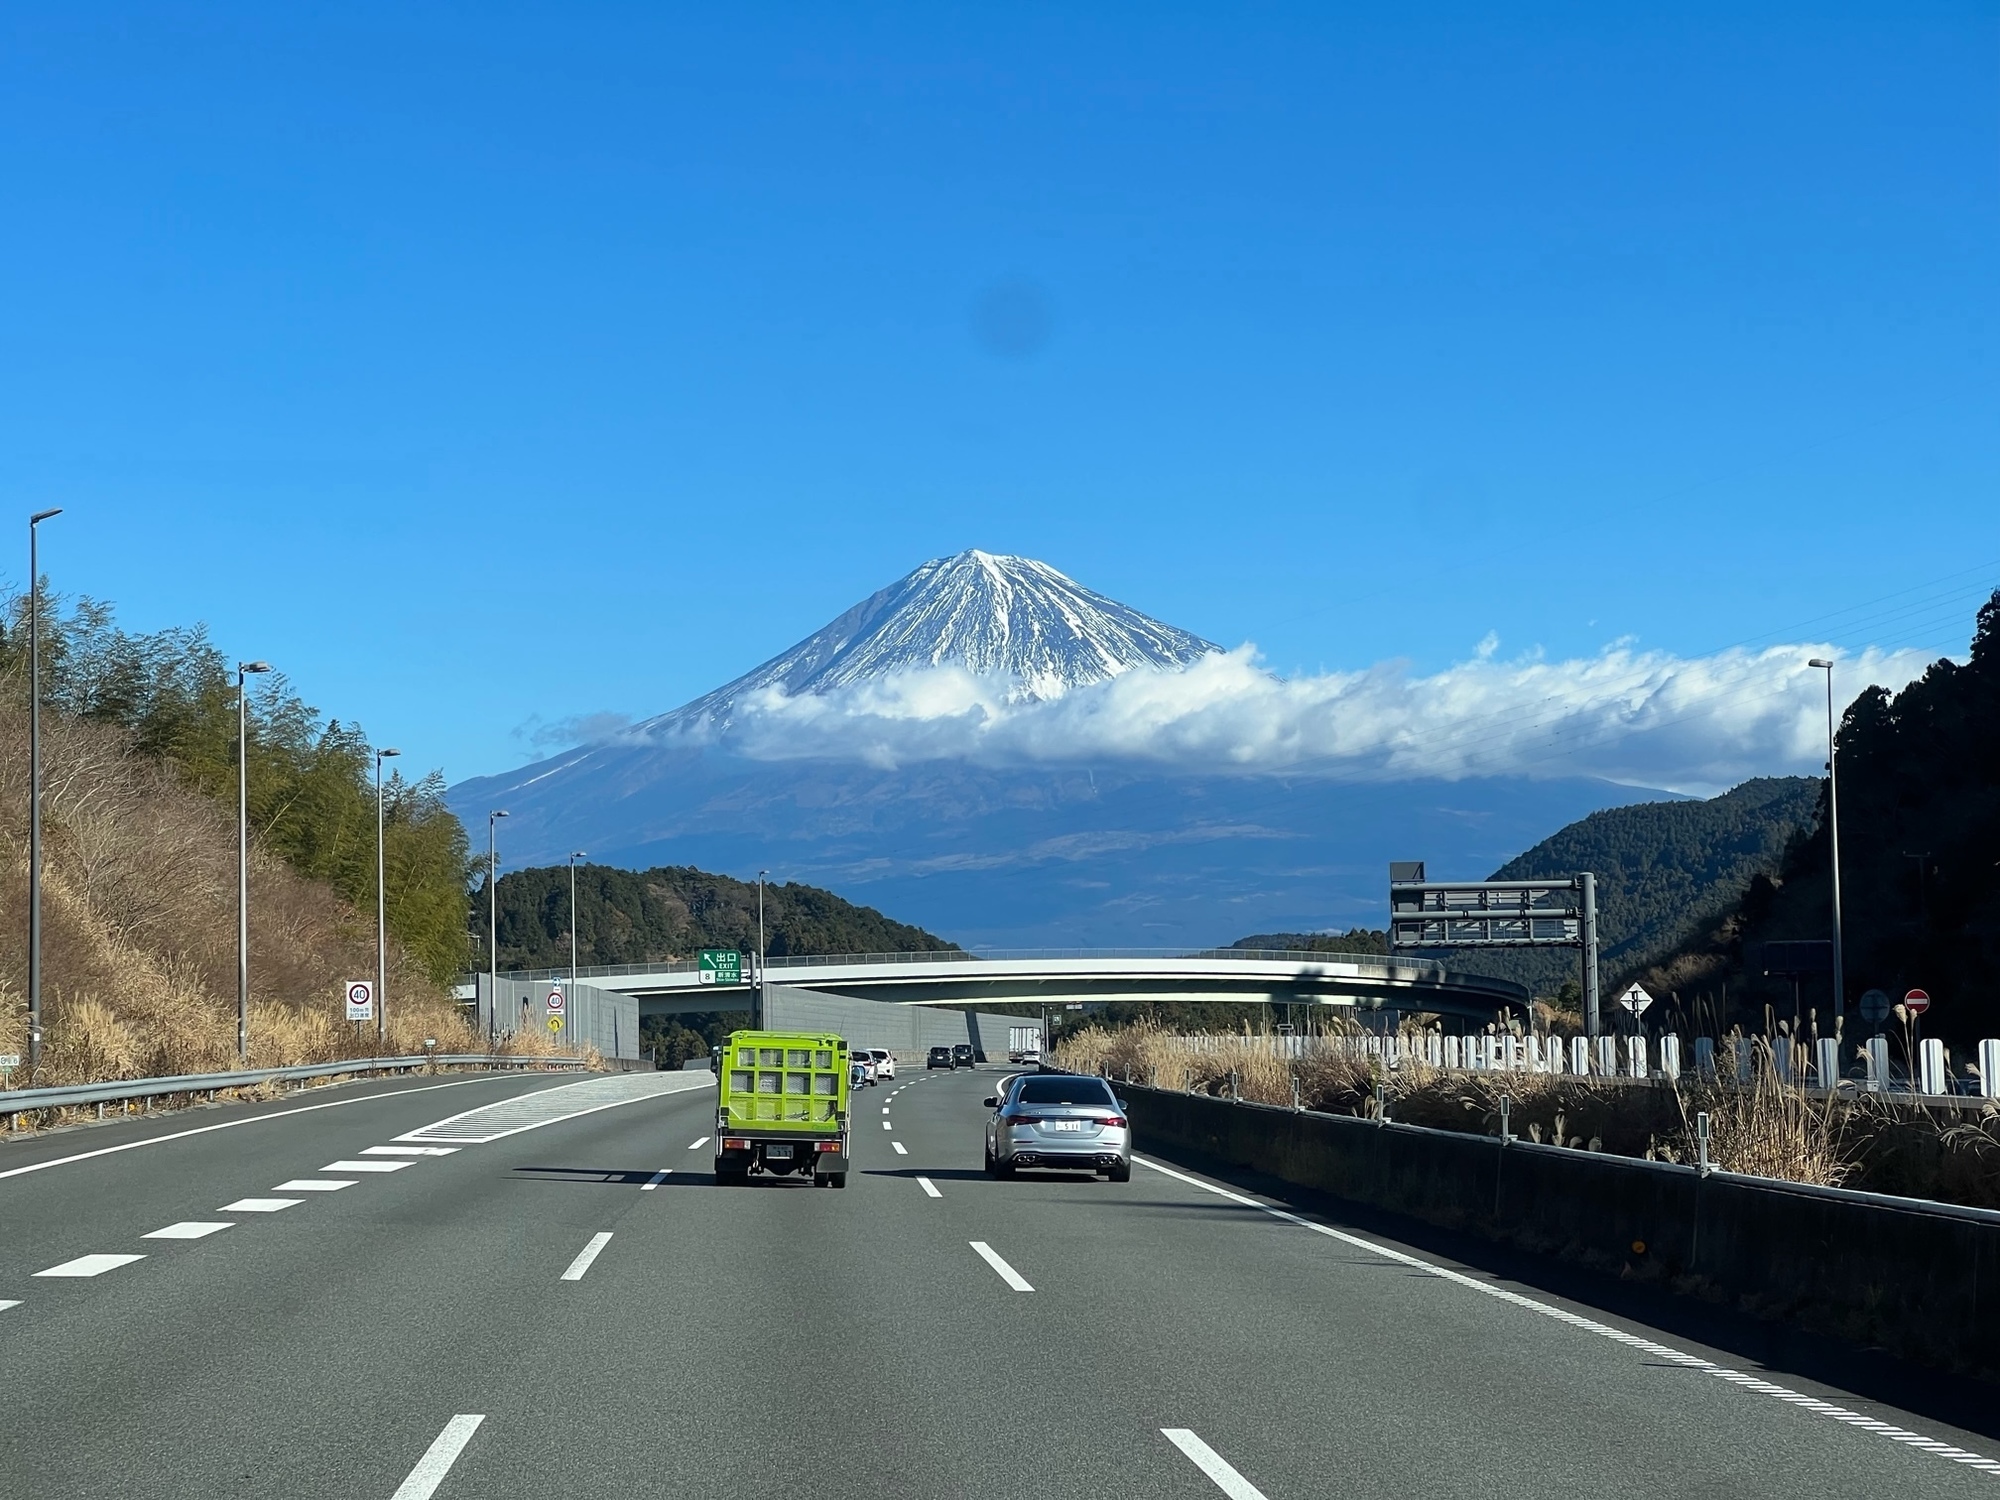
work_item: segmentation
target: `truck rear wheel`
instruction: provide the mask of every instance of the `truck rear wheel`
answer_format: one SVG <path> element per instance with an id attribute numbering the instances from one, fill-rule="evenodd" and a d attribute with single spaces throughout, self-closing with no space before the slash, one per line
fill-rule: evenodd
<path id="1" fill-rule="evenodd" d="M 720 1186 L 731 1186 L 746 1185 L 748 1180 L 747 1168 L 726 1166 L 718 1163 L 714 1170 L 715 1183 Z"/>

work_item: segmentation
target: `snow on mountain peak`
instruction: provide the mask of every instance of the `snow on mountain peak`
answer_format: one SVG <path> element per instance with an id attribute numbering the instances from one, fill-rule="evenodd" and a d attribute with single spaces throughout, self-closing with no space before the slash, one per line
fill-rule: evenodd
<path id="1" fill-rule="evenodd" d="M 1095 593 L 1039 560 L 969 549 L 950 557 L 933 559 L 838 617 L 819 631 L 740 678 L 640 728 L 654 732 L 728 720 L 734 703 L 751 693 L 776 687 L 791 697 L 822 692 L 909 670 L 953 666 L 982 677 L 1011 678 L 1015 700 L 1044 700 L 1142 668 L 1178 670 L 1221 648 Z"/>

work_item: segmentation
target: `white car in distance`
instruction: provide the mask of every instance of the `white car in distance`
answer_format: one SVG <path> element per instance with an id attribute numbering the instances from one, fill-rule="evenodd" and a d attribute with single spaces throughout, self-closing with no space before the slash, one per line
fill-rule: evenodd
<path id="1" fill-rule="evenodd" d="M 866 1050 L 866 1056 L 874 1063 L 875 1075 L 878 1079 L 894 1079 L 896 1075 L 896 1067 L 893 1055 L 888 1049 L 872 1048 Z"/>

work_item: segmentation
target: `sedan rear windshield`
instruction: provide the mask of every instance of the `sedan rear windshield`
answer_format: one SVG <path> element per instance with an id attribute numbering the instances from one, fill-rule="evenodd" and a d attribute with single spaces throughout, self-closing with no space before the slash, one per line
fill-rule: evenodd
<path id="1" fill-rule="evenodd" d="M 1108 1087 L 1100 1079 L 1084 1076 L 1045 1076 L 1023 1080 L 1015 1097 L 1018 1103 L 1048 1105 L 1115 1106 L 1115 1101 Z"/>

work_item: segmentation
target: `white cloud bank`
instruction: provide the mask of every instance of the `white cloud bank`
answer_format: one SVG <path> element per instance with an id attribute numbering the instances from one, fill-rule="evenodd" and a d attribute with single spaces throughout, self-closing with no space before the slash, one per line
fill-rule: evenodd
<path id="1" fill-rule="evenodd" d="M 1791 645 L 1687 659 L 1619 643 L 1586 660 L 1502 659 L 1485 641 L 1476 657 L 1425 677 L 1391 664 L 1360 672 L 1279 679 L 1260 668 L 1250 645 L 1174 672 L 1135 672 L 1043 702 L 1009 701 L 1009 685 L 948 667 L 900 674 L 813 696 L 765 690 L 737 701 L 729 724 L 674 732 L 673 742 L 710 742 L 756 759 L 839 758 L 891 766 L 944 758 L 1002 765 L 1125 762 L 1187 772 L 1282 773 L 1362 780 L 1498 775 L 1589 776 L 1690 792 L 1713 792 L 1758 774 L 1819 773 L 1825 757 L 1825 685 L 1810 657 L 1834 656 L 1837 707 L 1873 682 L 1894 691 L 1920 675 L 1933 658 L 1915 651 L 1867 652 L 1843 659 L 1828 645 Z"/>

